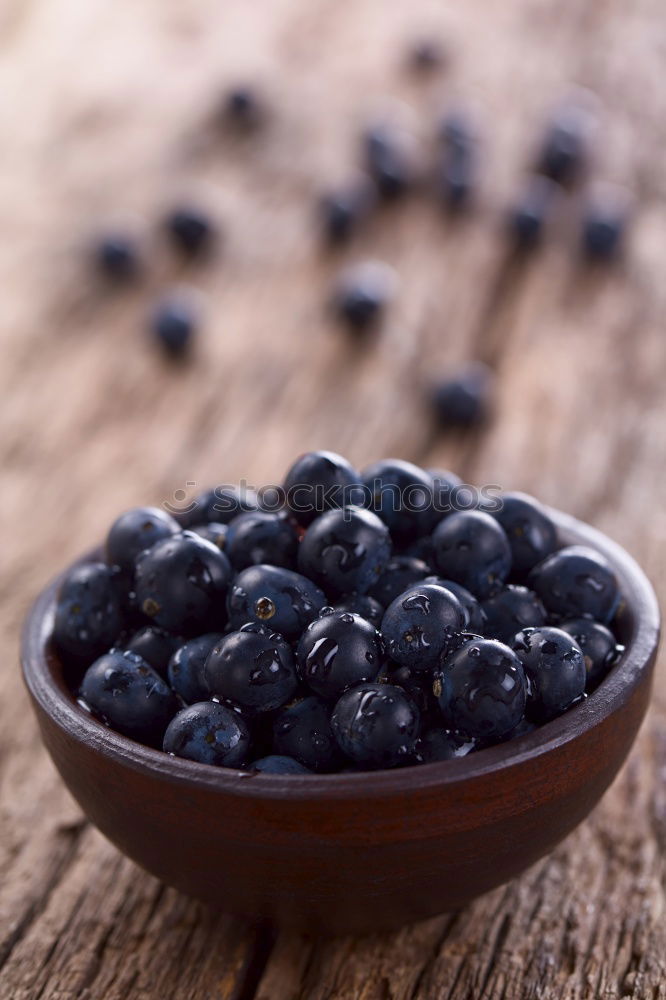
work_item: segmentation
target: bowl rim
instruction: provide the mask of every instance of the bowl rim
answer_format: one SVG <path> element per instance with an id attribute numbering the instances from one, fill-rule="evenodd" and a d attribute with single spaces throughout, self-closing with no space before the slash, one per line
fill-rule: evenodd
<path id="1" fill-rule="evenodd" d="M 586 700 L 528 734 L 457 759 L 388 770 L 283 776 L 214 766 L 173 757 L 160 750 L 149 748 L 107 727 L 81 708 L 68 690 L 52 676 L 47 648 L 52 628 L 56 591 L 71 566 L 54 578 L 38 596 L 26 618 L 22 634 L 21 661 L 24 681 L 33 699 L 50 719 L 71 737 L 110 760 L 163 781 L 261 800 L 288 799 L 292 801 L 371 798 L 457 787 L 477 778 L 486 778 L 544 756 L 599 725 L 624 704 L 637 685 L 651 672 L 660 635 L 660 615 L 657 599 L 649 580 L 633 558 L 619 545 L 597 529 L 553 508 L 547 508 L 565 545 L 582 544 L 593 548 L 607 558 L 616 574 L 632 620 L 632 634 L 621 657 L 595 691 Z M 73 563 L 86 562 L 100 555 L 97 549 Z"/>

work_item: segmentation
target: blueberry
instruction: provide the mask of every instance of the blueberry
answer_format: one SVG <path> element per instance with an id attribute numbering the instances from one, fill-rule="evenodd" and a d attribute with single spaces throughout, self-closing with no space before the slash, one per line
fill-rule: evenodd
<path id="1" fill-rule="evenodd" d="M 297 661 L 300 677 L 312 692 L 327 701 L 336 700 L 347 689 L 360 683 L 375 681 L 384 661 L 384 651 L 380 634 L 374 626 L 359 616 L 348 612 L 335 612 L 324 616 L 311 623 L 301 637 L 297 649 Z"/>
<path id="2" fill-rule="evenodd" d="M 612 619 L 619 605 L 620 597 L 617 581 L 610 566 L 603 556 L 591 548 L 576 545 L 564 548 L 548 556 L 531 571 L 528 580 L 529 585 L 538 595 L 549 613 L 557 618 L 588 617 L 606 624 Z"/>
<path id="3" fill-rule="evenodd" d="M 552 216 L 558 193 L 558 185 L 547 177 L 540 175 L 532 175 L 516 202 L 510 208 L 507 218 L 507 228 L 510 239 L 519 250 L 529 250 L 541 242 L 546 228 Z"/>
<path id="4" fill-rule="evenodd" d="M 179 358 L 185 355 L 190 349 L 192 340 L 199 327 L 199 312 L 190 296 L 179 294 L 172 294 L 159 302 L 154 309 L 150 323 L 152 333 L 156 341 L 166 354 L 174 358 Z"/>
<path id="5" fill-rule="evenodd" d="M 248 85 L 236 85 L 225 95 L 223 106 L 223 117 L 237 128 L 246 130 L 255 129 L 265 121 L 266 111 L 261 98 L 254 88 Z"/>
<path id="6" fill-rule="evenodd" d="M 194 533 L 186 531 L 178 535 L 164 539 L 140 555 L 137 561 L 135 583 L 137 604 L 143 613 L 167 631 L 190 636 L 225 624 L 225 598 L 231 574 L 231 567 L 225 555 L 213 545 Z"/>
<path id="7" fill-rule="evenodd" d="M 247 759 L 251 741 L 248 725 L 239 713 L 223 705 L 208 701 L 203 701 L 189 706 L 178 712 L 170 722 L 164 735 L 163 748 L 166 753 L 197 762 L 217 766 L 235 768 L 240 767 Z"/>
<path id="8" fill-rule="evenodd" d="M 429 73 L 441 67 L 446 62 L 447 52 L 438 41 L 432 38 L 423 38 L 416 41 L 411 47 L 408 53 L 408 65 L 414 70 L 421 73 Z"/>
<path id="9" fill-rule="evenodd" d="M 434 685 L 445 725 L 484 742 L 493 742 L 503 739 L 519 724 L 525 711 L 527 684 L 521 661 L 512 649 L 496 640 L 478 639 L 466 643 L 444 663 Z"/>
<path id="10" fill-rule="evenodd" d="M 555 113 L 547 126 L 537 157 L 536 165 L 538 172 L 567 187 L 579 179 L 587 160 L 589 152 L 588 147 L 591 120 L 587 111 L 576 104 L 566 104 Z"/>
<path id="11" fill-rule="evenodd" d="M 480 600 L 490 597 L 503 585 L 511 570 L 511 549 L 503 528 L 487 513 L 480 511 L 459 511 L 442 520 L 433 533 L 433 542 L 435 563 L 440 575 L 458 582 Z"/>
<path id="12" fill-rule="evenodd" d="M 602 196 L 598 195 L 588 201 L 584 209 L 581 232 L 581 246 L 584 257 L 593 262 L 608 262 L 618 257 L 621 251 L 629 221 L 629 199 L 620 192 L 609 192 Z"/>
<path id="13" fill-rule="evenodd" d="M 141 270 L 139 251 L 135 242 L 129 234 L 119 233 L 108 233 L 100 237 L 93 249 L 94 262 L 99 272 L 104 276 L 117 284 L 126 283 L 135 279 Z"/>
<path id="14" fill-rule="evenodd" d="M 614 635 L 606 626 L 592 620 L 583 618 L 569 619 L 561 624 L 561 629 L 571 635 L 582 651 L 587 675 L 587 681 L 586 686 L 588 690 L 595 687 L 604 677 L 623 651 L 623 647 L 618 645 Z"/>
<path id="15" fill-rule="evenodd" d="M 323 236 L 328 246 L 338 246 L 348 242 L 371 212 L 374 200 L 369 181 L 365 177 L 354 183 L 323 195 L 319 206 Z"/>
<path id="16" fill-rule="evenodd" d="M 494 375 L 488 366 L 479 361 L 465 366 L 453 374 L 438 381 L 432 390 L 432 400 L 434 411 L 438 421 L 444 428 L 455 427 L 468 427 L 481 423 L 488 417 L 490 410 L 490 401 L 494 380 Z"/>
<path id="17" fill-rule="evenodd" d="M 184 641 L 182 637 L 174 635 L 155 625 L 147 625 L 139 629 L 122 647 L 126 650 L 138 654 L 153 669 L 163 677 L 166 677 L 167 668 L 172 655 Z"/>
<path id="18" fill-rule="evenodd" d="M 225 550 L 228 530 L 228 525 L 220 523 L 209 522 L 204 524 L 196 524 L 191 526 L 190 530 L 201 537 L 213 544 L 220 550 Z"/>
<path id="19" fill-rule="evenodd" d="M 205 681 L 204 670 L 206 660 L 211 650 L 222 638 L 221 633 L 207 633 L 182 643 L 173 653 L 168 664 L 168 680 L 174 691 L 189 705 L 209 698 L 210 692 Z"/>
<path id="20" fill-rule="evenodd" d="M 465 616 L 461 604 L 451 592 L 438 585 L 425 583 L 411 587 L 389 605 L 382 621 L 381 631 L 391 658 L 399 663 L 421 671 L 437 665 L 441 657 L 447 653 L 452 637 L 465 628 Z"/>
<path id="21" fill-rule="evenodd" d="M 133 572 L 135 562 L 139 554 L 161 540 L 175 535 L 180 529 L 178 524 L 169 513 L 154 507 L 139 507 L 128 510 L 117 518 L 111 526 L 105 542 L 105 557 L 108 564 L 118 566 L 121 570 Z"/>
<path id="22" fill-rule="evenodd" d="M 377 125 L 367 129 L 362 138 L 366 169 L 372 178 L 381 198 L 387 201 L 393 201 L 405 195 L 414 184 L 413 170 L 402 133 L 383 125 Z"/>
<path id="23" fill-rule="evenodd" d="M 236 629 L 249 622 L 261 623 L 290 639 L 297 639 L 310 622 L 314 620 L 327 602 L 324 594 L 311 580 L 300 574 L 287 569 L 260 564 L 241 571 L 235 579 L 229 592 L 228 605 L 230 625 Z"/>
<path id="24" fill-rule="evenodd" d="M 544 507 L 533 498 L 524 493 L 504 493 L 501 498 L 502 507 L 493 515 L 506 532 L 512 555 L 512 573 L 523 577 L 539 562 L 554 551 L 558 545 L 557 529 Z"/>
<path id="25" fill-rule="evenodd" d="M 463 485 L 462 480 L 455 474 L 449 470 L 433 469 L 428 469 L 427 473 L 431 476 L 433 483 L 433 528 L 445 516 L 457 509 L 455 505 L 458 492 Z"/>
<path id="26" fill-rule="evenodd" d="M 431 671 L 421 671 L 389 661 L 382 670 L 378 680 L 400 688 L 405 692 L 418 709 L 422 727 L 436 726 L 441 722 L 439 707 L 433 692 L 433 679 Z"/>
<path id="27" fill-rule="evenodd" d="M 225 635 L 211 650 L 205 663 L 204 674 L 205 683 L 213 696 L 254 712 L 269 712 L 281 707 L 293 697 L 297 687 L 297 679 L 293 656 L 290 646 L 281 636 L 274 633 L 265 634 L 261 629 L 248 628 Z"/>
<path id="28" fill-rule="evenodd" d="M 414 584 L 424 580 L 431 572 L 427 563 L 415 557 L 402 555 L 393 557 L 387 564 L 382 574 L 372 588 L 370 594 L 381 604 L 386 607 L 396 598 Z"/>
<path id="29" fill-rule="evenodd" d="M 386 459 L 368 466 L 363 472 L 363 481 L 368 492 L 369 506 L 387 525 L 395 542 L 401 544 L 407 544 L 417 538 L 428 533 L 432 527 L 434 483 L 431 475 L 415 465 L 398 459 Z"/>
<path id="30" fill-rule="evenodd" d="M 117 588 L 112 570 L 102 562 L 90 562 L 78 566 L 71 570 L 61 585 L 58 593 L 53 633 L 53 641 L 59 652 L 79 662 L 90 662 L 111 647 L 122 630 L 123 618 Z"/>
<path id="31" fill-rule="evenodd" d="M 331 722 L 336 739 L 344 754 L 357 764 L 370 768 L 392 767 L 408 762 L 418 737 L 420 722 L 418 709 L 402 689 L 388 684 L 362 684 L 344 693 L 334 708 Z"/>
<path id="32" fill-rule="evenodd" d="M 166 727 L 178 709 L 178 703 L 172 691 L 157 673 L 137 654 L 129 651 L 111 650 L 93 663 L 85 673 L 80 690 L 80 696 L 91 712 L 116 731 L 151 746 L 160 747 Z"/>
<path id="33" fill-rule="evenodd" d="M 395 273 L 389 266 L 377 261 L 366 261 L 351 268 L 344 272 L 337 281 L 332 300 L 332 308 L 334 313 L 352 332 L 363 333 L 378 325 L 395 294 L 397 285 Z"/>
<path id="34" fill-rule="evenodd" d="M 478 162 L 478 145 L 474 127 L 470 117 L 461 109 L 454 109 L 446 114 L 439 127 L 440 148 L 436 180 L 439 197 L 443 205 L 451 212 L 457 212 L 467 208 L 472 199 L 477 184 Z"/>
<path id="35" fill-rule="evenodd" d="M 318 584 L 329 594 L 335 597 L 354 592 L 362 594 L 367 592 L 377 580 L 387 565 L 391 554 L 391 542 L 388 530 L 383 522 L 373 513 L 356 507 L 349 507 L 324 513 L 310 525 L 301 542 L 298 555 L 298 569 Z"/>
<path id="36" fill-rule="evenodd" d="M 316 772 L 331 772 L 339 769 L 341 762 L 341 755 L 333 734 L 327 707 L 316 697 L 308 696 L 280 709 L 273 722 L 273 748 L 276 754 L 293 758 L 310 770 Z"/>
<path id="37" fill-rule="evenodd" d="M 359 473 L 341 456 L 329 451 L 314 451 L 300 456 L 287 472 L 283 487 L 286 497 L 287 508 L 301 525 L 308 525 L 317 517 L 328 510 L 353 505 L 364 506 L 364 492 Z"/>
<path id="38" fill-rule="evenodd" d="M 526 628 L 515 636 L 512 645 L 522 662 L 529 682 L 527 714 L 533 721 L 544 722 L 561 714 L 584 695 L 586 680 L 586 669 L 582 651 L 570 634 L 557 627 Z"/>
<path id="39" fill-rule="evenodd" d="M 183 205 L 174 208 L 169 214 L 166 219 L 165 225 L 167 233 L 176 249 L 185 257 L 192 258 L 203 257 L 211 251 L 216 239 L 216 227 L 208 214 L 195 206 Z"/>
<path id="40" fill-rule="evenodd" d="M 356 614 L 365 619 L 378 628 L 380 625 L 385 609 L 378 601 L 367 595 L 353 594 L 349 594 L 333 605 L 333 610 L 350 612 Z"/>
<path id="41" fill-rule="evenodd" d="M 546 624 L 546 611 L 536 594 L 524 586 L 508 585 L 483 602 L 481 606 L 486 619 L 484 634 L 488 637 L 496 639 L 504 643 L 509 643 L 518 632 L 527 627 L 538 627 Z"/>
<path id="42" fill-rule="evenodd" d="M 179 515 L 178 520 L 181 526 L 188 527 L 198 524 L 214 523 L 227 524 L 240 513 L 259 509 L 259 502 L 256 492 L 243 486 L 233 486 L 221 485 L 205 491 L 197 496 L 188 511 Z"/>
<path id="43" fill-rule="evenodd" d="M 480 602 L 463 586 L 453 581 L 437 576 L 430 576 L 425 579 L 425 583 L 434 583 L 450 591 L 457 598 L 461 605 L 465 616 L 465 628 L 471 632 L 480 635 L 484 635 L 486 628 L 486 616 Z"/>
<path id="44" fill-rule="evenodd" d="M 235 570 L 241 570 L 257 563 L 266 563 L 276 566 L 291 568 L 295 565 L 299 541 L 295 527 L 285 514 L 260 511 L 253 511 L 240 514 L 229 523 L 225 551 Z"/>
<path id="45" fill-rule="evenodd" d="M 416 763 L 429 763 L 461 758 L 466 756 L 478 748 L 478 741 L 473 738 L 448 729 L 439 727 L 430 729 L 419 738 L 415 746 L 414 755 Z"/>
<path id="46" fill-rule="evenodd" d="M 262 773 L 282 775 L 291 775 L 306 774 L 310 773 L 307 768 L 291 757 L 278 755 L 271 755 L 255 760 L 251 765 L 251 770 Z"/>

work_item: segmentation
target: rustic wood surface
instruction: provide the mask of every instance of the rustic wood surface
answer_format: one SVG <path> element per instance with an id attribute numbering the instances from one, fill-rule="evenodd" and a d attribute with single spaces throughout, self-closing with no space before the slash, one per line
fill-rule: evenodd
<path id="1" fill-rule="evenodd" d="M 0 242 L 3 548 L 0 617 L 5 665 L 0 674 L 0 997 L 285 1000 L 666 997 L 664 854 L 666 846 L 666 678 L 658 669 L 653 710 L 625 769 L 596 811 L 552 856 L 464 911 L 381 937 L 320 942 L 251 929 L 190 902 L 136 869 L 85 822 L 42 751 L 16 667 L 17 630 L 31 597 L 60 565 L 96 540 L 119 508 L 168 499 L 188 482 L 276 481 L 293 455 L 310 447 L 333 447 L 360 464 L 390 454 L 454 468 L 469 480 L 526 489 L 609 532 L 641 560 L 663 594 L 666 589 L 664 333 L 666 94 L 663 87 L 664 19 L 660 1 L 470 0 L 463 4 L 361 0 L 225 0 L 136 0 L 127 4 L 88 0 L 6 0 L 0 8 L 3 238 Z M 322 255 L 312 230 L 311 200 L 321 181 L 343 175 L 353 157 L 355 129 L 388 94 L 408 102 L 415 123 L 426 130 L 441 103 L 461 96 L 477 106 L 487 149 L 481 202 L 469 222 L 446 224 L 426 198 L 384 214 L 342 258 Z M 601 147 L 595 175 L 631 185 L 640 203 L 628 260 L 606 273 L 582 272 L 572 251 L 574 203 L 553 241 L 531 262 L 509 266 L 500 224 L 501 208 L 520 181 L 540 117 L 571 81 L 592 88 L 601 99 Z M 401 296 L 378 342 L 365 352 L 353 352 L 322 313 L 326 289 L 341 262 L 369 255 L 391 261 L 401 274 Z M 422 383 L 435 368 L 477 355 L 489 359 L 500 373 L 496 420 L 482 433 L 440 438 L 431 433 L 422 399 Z M 182 370 L 163 364 L 143 335 L 151 294 L 184 279 L 207 294 L 207 323 L 193 363 Z M 211 266 L 179 273 L 160 243 L 154 220 L 170 199 L 192 191 L 208 201 L 226 222 L 226 249 Z M 85 241 L 98 224 L 131 215 L 150 244 L 149 273 L 138 289 L 109 297 L 89 282 L 84 259 Z M 233 141 L 210 130 L 209 110 L 228 81 L 259 79 L 275 111 L 265 135 Z M 419 83 L 403 72 L 404 41 L 425 29 L 450 40 L 453 55 L 449 71 Z"/>

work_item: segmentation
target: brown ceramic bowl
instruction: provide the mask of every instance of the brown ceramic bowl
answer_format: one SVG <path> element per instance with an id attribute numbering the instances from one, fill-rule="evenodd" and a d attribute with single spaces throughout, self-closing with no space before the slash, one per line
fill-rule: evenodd
<path id="1" fill-rule="evenodd" d="M 391 927 L 461 907 L 476 896 L 516 876 L 560 842 L 593 808 L 618 772 L 634 740 L 648 704 L 659 630 L 659 611 L 650 583 L 628 554 L 596 530 L 553 511 L 564 543 L 585 543 L 601 551 L 615 568 L 625 600 L 616 624 L 627 651 L 587 701 L 529 735 L 458 760 L 374 773 L 285 777 L 220 769 L 166 756 L 107 729 L 79 708 L 65 685 L 62 666 L 49 647 L 57 580 L 38 597 L 25 626 L 22 655 L 23 671 L 47 749 L 66 784 L 90 820 L 125 854 L 169 885 L 238 915 L 328 932 L 361 932 Z"/>

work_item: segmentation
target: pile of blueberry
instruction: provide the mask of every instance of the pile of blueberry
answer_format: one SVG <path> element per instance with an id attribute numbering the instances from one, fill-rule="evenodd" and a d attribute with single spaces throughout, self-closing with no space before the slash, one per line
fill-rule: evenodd
<path id="1" fill-rule="evenodd" d="M 336 453 L 314 451 L 297 459 L 281 487 L 258 491 L 221 487 L 201 495 L 177 518 L 158 508 L 137 508 L 124 513 L 111 525 L 100 560 L 81 563 L 68 574 L 58 594 L 52 638 L 82 707 L 119 733 L 173 755 L 213 765 L 283 774 L 372 770 L 450 759 L 526 733 L 569 709 L 598 685 L 621 651 L 610 628 L 622 599 L 612 570 L 600 554 L 583 546 L 561 546 L 553 520 L 538 502 L 519 492 L 493 497 L 464 486 L 452 473 L 424 470 L 402 460 L 381 460 L 360 473 Z"/>

